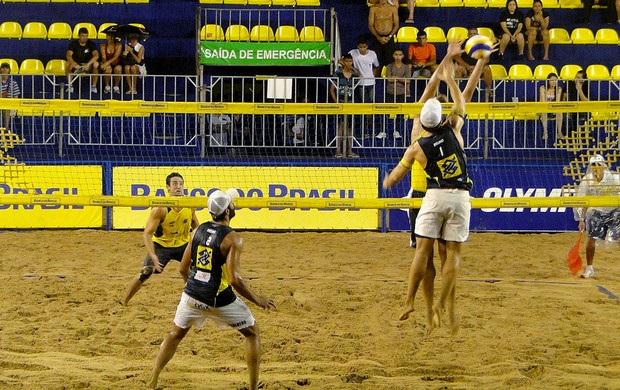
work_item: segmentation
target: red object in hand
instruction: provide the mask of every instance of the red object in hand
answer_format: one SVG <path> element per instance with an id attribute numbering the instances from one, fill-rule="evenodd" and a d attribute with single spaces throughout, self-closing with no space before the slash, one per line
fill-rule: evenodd
<path id="1" fill-rule="evenodd" d="M 575 275 L 581 270 L 583 262 L 581 257 L 579 253 L 580 246 L 583 234 L 581 233 L 576 243 L 569 251 L 567 255 L 567 264 L 573 275 Z"/>

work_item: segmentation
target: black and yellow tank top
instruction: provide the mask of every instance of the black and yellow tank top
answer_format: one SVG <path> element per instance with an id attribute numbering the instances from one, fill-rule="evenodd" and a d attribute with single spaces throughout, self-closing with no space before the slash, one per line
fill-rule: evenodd
<path id="1" fill-rule="evenodd" d="M 166 216 L 163 222 L 158 226 L 152 240 L 164 247 L 170 248 L 179 247 L 189 242 L 190 232 L 193 210 L 189 208 L 184 208 L 177 212 L 168 207 Z"/>
<path id="2" fill-rule="evenodd" d="M 226 267 L 226 260 L 227 254 L 223 254 L 219 248 L 224 238 L 234 229 L 211 221 L 202 224 L 197 228 L 192 241 L 192 247 L 190 271 L 184 290 L 189 296 L 211 306 L 218 307 L 227 305 L 235 301 L 236 297 L 229 283 Z"/>
<path id="3" fill-rule="evenodd" d="M 471 190 L 472 183 L 468 176 L 466 157 L 452 129 L 447 125 L 443 125 L 440 129 L 429 137 L 420 138 L 418 141 L 427 159 L 426 167 L 424 168 L 427 175 L 427 189 L 437 188 L 448 189 L 453 188 L 458 189 Z"/>

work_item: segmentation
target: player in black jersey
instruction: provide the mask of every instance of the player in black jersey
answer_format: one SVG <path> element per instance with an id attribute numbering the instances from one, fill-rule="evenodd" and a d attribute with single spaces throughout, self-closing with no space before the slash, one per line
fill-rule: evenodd
<path id="1" fill-rule="evenodd" d="M 257 294 L 247 285 L 240 272 L 240 256 L 243 249 L 243 238 L 228 225 L 235 214 L 234 200 L 238 194 L 234 188 L 224 192 L 217 190 L 210 195 L 208 201 L 208 208 L 214 220 L 202 224 L 195 230 L 184 254 L 179 270 L 186 283 L 176 313 L 172 329 L 166 336 L 159 349 L 150 381 L 147 386 L 156 388 L 159 375 L 169 360 L 173 357 L 178 345 L 193 325 L 202 328 L 209 318 L 222 328 L 229 326 L 236 329 L 245 336 L 250 383 L 250 389 L 257 389 L 260 358 L 260 331 L 251 312 L 244 302 L 235 295 L 234 291 L 263 309 L 275 308 L 274 300 Z"/>
<path id="2" fill-rule="evenodd" d="M 434 75 L 447 83 L 454 102 L 452 113 L 442 122 L 441 103 L 436 99 L 429 99 L 424 105 L 420 115 L 420 122 L 426 132 L 408 148 L 400 162 L 383 181 L 384 188 L 389 188 L 401 180 L 410 169 L 415 161 L 421 164 L 427 174 L 427 191 L 417 218 L 415 232 L 417 240 L 417 249 L 410 269 L 408 293 L 404 311 L 399 317 L 405 321 L 414 310 L 414 299 L 420 284 L 424 279 L 424 292 L 427 309 L 427 335 L 440 324 L 443 310 L 446 304 L 453 332 L 458 329 L 454 309 L 456 271 L 460 261 L 461 244 L 468 238 L 470 213 L 469 192 L 472 184 L 467 174 L 467 166 L 462 137 L 460 131 L 464 123 L 465 109 L 465 99 L 453 77 L 454 71 L 453 58 L 462 52 L 458 42 L 449 43 L 448 52 Z M 433 262 L 433 243 L 438 239 L 441 245 L 445 245 L 446 256 L 441 256 L 442 266 L 442 287 L 439 302 L 433 306 L 433 293 L 435 273 Z M 483 59 L 478 61 L 465 89 L 470 90 L 477 84 L 487 59 Z"/>

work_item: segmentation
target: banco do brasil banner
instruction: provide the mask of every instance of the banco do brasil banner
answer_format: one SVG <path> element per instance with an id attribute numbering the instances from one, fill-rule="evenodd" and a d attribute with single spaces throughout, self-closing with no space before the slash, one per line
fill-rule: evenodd
<path id="1" fill-rule="evenodd" d="M 201 41 L 201 64 L 206 65 L 265 66 L 316 66 L 329 65 L 330 53 L 330 42 L 279 42 L 275 43 L 265 42 L 232 42 L 210 41 Z"/>

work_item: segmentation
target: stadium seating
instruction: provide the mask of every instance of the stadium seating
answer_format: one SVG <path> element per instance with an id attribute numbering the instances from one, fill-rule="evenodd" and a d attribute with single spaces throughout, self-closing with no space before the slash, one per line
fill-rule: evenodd
<path id="1" fill-rule="evenodd" d="M 124 0 L 100 0 L 100 3 L 103 4 L 120 4 L 124 3 Z"/>
<path id="2" fill-rule="evenodd" d="M 556 67 L 550 64 L 539 64 L 541 65 L 537 65 L 533 72 L 534 78 L 537 80 L 543 80 L 547 79 L 547 78 L 550 73 L 554 73 L 559 76 Z"/>
<path id="3" fill-rule="evenodd" d="M 253 26 L 250 32 L 250 40 L 252 41 L 267 42 L 271 42 L 275 40 L 275 36 L 273 31 L 271 27 L 266 25 L 257 25 Z"/>
<path id="4" fill-rule="evenodd" d="M 433 8 L 437 7 L 438 9 L 439 5 L 439 1 L 437 0 L 417 0 L 416 3 L 416 7 L 422 7 L 420 8 L 429 7 Z"/>
<path id="5" fill-rule="evenodd" d="M 552 28 L 549 30 L 550 42 L 552 44 L 570 44 L 573 42 L 572 41 L 569 34 L 567 30 L 562 28 Z"/>
<path id="6" fill-rule="evenodd" d="M 493 29 L 486 27 L 478 27 L 478 34 L 486 36 L 490 38 L 494 43 L 497 39 L 494 33 Z"/>
<path id="7" fill-rule="evenodd" d="M 519 0 L 518 2 L 518 6 L 521 11 L 525 15 L 529 9 L 532 9 L 533 4 L 533 0 Z M 547 1 L 548 0 L 545 0 L 545 4 Z M 546 6 L 546 4 L 543 5 Z"/>
<path id="8" fill-rule="evenodd" d="M 10 74 L 18 74 L 19 72 L 19 66 L 15 59 L 9 58 L 0 58 L 0 64 L 4 63 L 8 63 L 10 67 Z"/>
<path id="9" fill-rule="evenodd" d="M 219 4 L 223 4 L 223 0 L 199 0 L 199 3 L 202 4 L 210 4 L 214 5 Z"/>
<path id="10" fill-rule="evenodd" d="M 250 37 L 249 32 L 246 26 L 242 25 L 231 25 L 226 29 L 225 36 L 226 41 L 249 41 Z"/>
<path id="11" fill-rule="evenodd" d="M 125 0 L 125 3 L 128 4 L 148 4 L 150 0 Z"/>
<path id="12" fill-rule="evenodd" d="M 620 41 L 618 33 L 616 30 L 609 28 L 601 28 L 596 32 L 595 39 L 597 44 L 620 44 Z"/>
<path id="13" fill-rule="evenodd" d="M 52 3 L 73 3 L 76 1 L 72 0 L 51 0 Z"/>
<path id="14" fill-rule="evenodd" d="M 99 2 L 99 0 L 75 0 L 76 3 L 89 3 L 98 4 Z"/>
<path id="15" fill-rule="evenodd" d="M 491 68 L 492 78 L 495 80 L 503 80 L 508 79 L 508 75 L 506 70 L 504 66 L 500 64 L 489 64 L 490 70 Z"/>
<path id="16" fill-rule="evenodd" d="M 560 79 L 566 80 L 570 80 L 574 79 L 576 74 L 578 71 L 583 69 L 580 65 L 572 64 L 566 64 L 561 68 L 560 73 Z"/>
<path id="17" fill-rule="evenodd" d="M 611 79 L 610 73 L 608 69 L 605 65 L 595 64 L 589 65 L 586 69 L 586 74 L 589 80 L 607 80 Z"/>
<path id="18" fill-rule="evenodd" d="M 71 39 L 72 35 L 72 30 L 69 24 L 65 22 L 53 22 L 48 28 L 48 39 Z"/>
<path id="19" fill-rule="evenodd" d="M 297 0 L 296 3 L 297 6 L 320 6 L 320 0 Z"/>
<path id="20" fill-rule="evenodd" d="M 223 30 L 221 26 L 216 24 L 207 24 L 201 28 L 200 35 L 200 40 L 213 40 L 217 41 L 225 39 L 225 35 Z"/>
<path id="21" fill-rule="evenodd" d="M 424 29 L 424 30 L 427 34 L 428 40 L 428 42 L 433 43 L 445 43 L 447 40 L 444 32 L 442 28 L 441 27 L 433 26 L 429 26 Z"/>
<path id="22" fill-rule="evenodd" d="M 590 29 L 586 28 L 575 28 L 571 33 L 571 39 L 573 44 L 596 44 L 595 38 L 593 33 Z"/>
<path id="23" fill-rule="evenodd" d="M 534 79 L 533 73 L 531 69 L 528 65 L 524 64 L 513 64 L 508 71 L 508 75 L 510 79 L 517 80 L 530 80 Z"/>
<path id="24" fill-rule="evenodd" d="M 446 38 L 448 42 L 452 42 L 466 39 L 468 34 L 468 32 L 467 28 L 463 27 L 451 27 L 448 31 L 446 35 Z"/>
<path id="25" fill-rule="evenodd" d="M 556 0 L 545 0 L 543 5 L 545 9 L 556 9 L 560 8 L 560 5 L 558 1 Z"/>
<path id="26" fill-rule="evenodd" d="M 440 7 L 463 7 L 463 3 L 462 0 L 439 0 L 439 3 Z"/>
<path id="27" fill-rule="evenodd" d="M 277 6 L 294 6 L 296 5 L 296 1 L 294 0 L 272 0 L 272 5 Z"/>
<path id="28" fill-rule="evenodd" d="M 322 29 L 317 26 L 306 26 L 301 29 L 299 36 L 301 42 L 321 42 L 325 41 L 324 35 Z"/>
<path id="29" fill-rule="evenodd" d="M 66 60 L 62 59 L 53 59 L 49 61 L 48 61 L 46 65 L 44 70 L 45 74 L 49 74 L 59 76 L 64 76 L 66 73 Z"/>
<path id="30" fill-rule="evenodd" d="M 247 0 L 224 0 L 223 3 L 223 4 L 234 5 L 247 5 Z"/>
<path id="31" fill-rule="evenodd" d="M 80 28 L 86 28 L 88 31 L 88 35 L 90 39 L 95 39 L 98 35 L 97 29 L 94 24 L 87 22 L 80 22 L 75 25 L 73 29 L 72 37 L 75 39 L 79 38 L 78 37 L 78 32 Z"/>
<path id="32" fill-rule="evenodd" d="M 487 1 L 485 0 L 463 0 L 463 3 L 464 7 L 481 8 L 486 8 L 487 6 Z"/>
<path id="33" fill-rule="evenodd" d="M 38 59 L 25 59 L 20 65 L 19 74 L 30 75 L 40 75 L 44 74 L 45 67 L 42 62 Z"/>
<path id="34" fill-rule="evenodd" d="M 402 43 L 412 43 L 417 42 L 417 38 L 418 28 L 411 26 L 404 26 L 398 30 L 396 35 L 395 42 Z"/>
<path id="35" fill-rule="evenodd" d="M 281 25 L 276 29 L 275 34 L 275 40 L 278 42 L 294 42 L 299 41 L 299 35 L 297 30 L 294 26 L 286 25 Z"/>
<path id="36" fill-rule="evenodd" d="M 0 24 L 0 38 L 17 39 L 22 39 L 22 29 L 21 25 L 17 22 L 7 21 Z"/>
<path id="37" fill-rule="evenodd" d="M 4 3 L 24 3 L 27 1 L 23 0 L 3 0 Z"/>
<path id="38" fill-rule="evenodd" d="M 618 64 L 613 67 L 610 73 L 612 80 L 620 80 L 620 64 Z"/>
<path id="39" fill-rule="evenodd" d="M 272 4 L 271 0 L 248 0 L 248 5 L 268 6 L 269 6 Z"/>
<path id="40" fill-rule="evenodd" d="M 487 4 L 489 8 L 505 8 L 506 6 L 506 1 L 504 0 L 487 0 Z"/>
<path id="41" fill-rule="evenodd" d="M 573 9 L 578 8 L 583 8 L 583 3 L 579 0 L 559 0 L 560 7 L 563 8 Z"/>
<path id="42" fill-rule="evenodd" d="M 24 26 L 22 38 L 27 39 L 47 39 L 47 28 L 44 23 L 38 22 L 29 22 Z"/>

